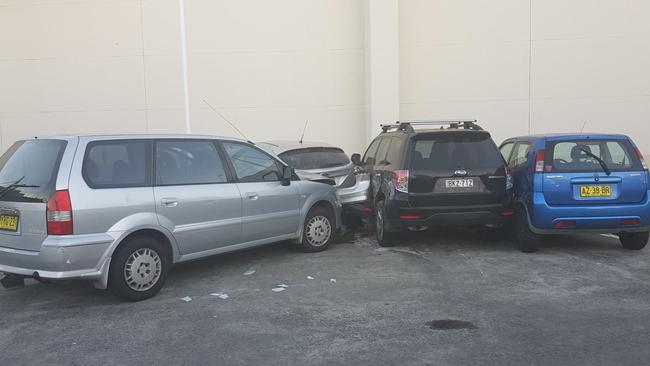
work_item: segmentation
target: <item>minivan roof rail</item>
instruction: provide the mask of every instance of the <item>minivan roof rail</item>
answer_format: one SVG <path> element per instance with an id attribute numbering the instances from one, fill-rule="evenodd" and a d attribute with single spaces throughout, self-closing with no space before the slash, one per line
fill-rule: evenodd
<path id="1" fill-rule="evenodd" d="M 482 127 L 478 125 L 476 120 L 407 120 L 403 121 L 398 121 L 393 124 L 380 125 L 382 129 L 382 134 L 393 130 L 397 131 L 414 132 L 414 126 L 440 126 L 440 129 L 455 129 L 482 130 Z"/>

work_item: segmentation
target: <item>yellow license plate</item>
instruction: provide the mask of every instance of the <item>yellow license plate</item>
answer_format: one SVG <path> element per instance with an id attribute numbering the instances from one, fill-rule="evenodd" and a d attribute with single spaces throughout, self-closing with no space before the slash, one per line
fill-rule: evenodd
<path id="1" fill-rule="evenodd" d="M 612 197 L 612 190 L 611 186 L 607 185 L 584 185 L 580 187 L 580 197 Z"/>
<path id="2" fill-rule="evenodd" d="M 17 231 L 18 223 L 18 216 L 8 215 L 0 215 L 0 230 Z"/>

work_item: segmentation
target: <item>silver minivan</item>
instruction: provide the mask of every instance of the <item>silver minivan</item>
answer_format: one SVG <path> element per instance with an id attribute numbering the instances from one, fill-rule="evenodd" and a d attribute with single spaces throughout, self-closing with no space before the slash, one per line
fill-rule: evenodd
<path id="1" fill-rule="evenodd" d="M 250 143 L 241 140 L 210 136 L 180 135 L 117 135 L 113 136 L 70 136 L 35 138 L 16 142 L 0 158 L 0 272 L 46 279 L 91 279 L 97 288 L 111 290 L 120 297 L 134 301 L 146 299 L 156 294 L 163 285 L 172 264 L 212 255 L 284 240 L 295 240 L 307 253 L 325 250 L 333 240 L 339 227 L 341 205 L 333 187 L 325 184 L 300 180 L 288 166 Z"/>

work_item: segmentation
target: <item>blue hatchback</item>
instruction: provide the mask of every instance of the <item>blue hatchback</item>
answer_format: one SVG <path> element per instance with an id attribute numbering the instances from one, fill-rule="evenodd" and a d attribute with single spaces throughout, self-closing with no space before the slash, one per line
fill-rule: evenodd
<path id="1" fill-rule="evenodd" d="M 617 234 L 624 248 L 635 250 L 643 249 L 648 242 L 650 226 L 650 194 L 649 190 L 650 174 L 641 154 L 636 146 L 628 136 L 605 134 L 560 134 L 517 137 L 505 140 L 499 149 L 508 163 L 513 176 L 516 207 L 515 231 L 519 249 L 525 252 L 535 252 L 538 248 L 541 236 L 547 234 L 587 232 Z"/>

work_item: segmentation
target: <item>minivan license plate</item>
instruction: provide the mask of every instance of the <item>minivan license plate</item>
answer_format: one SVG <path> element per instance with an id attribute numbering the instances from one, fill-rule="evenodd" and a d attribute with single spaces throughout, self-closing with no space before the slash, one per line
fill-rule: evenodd
<path id="1" fill-rule="evenodd" d="M 611 186 L 607 185 L 581 185 L 580 188 L 580 197 L 609 197 L 612 195 L 612 191 Z"/>
<path id="2" fill-rule="evenodd" d="M 472 179 L 447 179 L 445 182 L 445 188 L 470 188 L 474 187 L 474 180 Z"/>
<path id="3" fill-rule="evenodd" d="M 0 215 L 0 230 L 13 231 L 13 232 L 17 231 L 18 223 L 18 216 L 12 215 Z"/>

